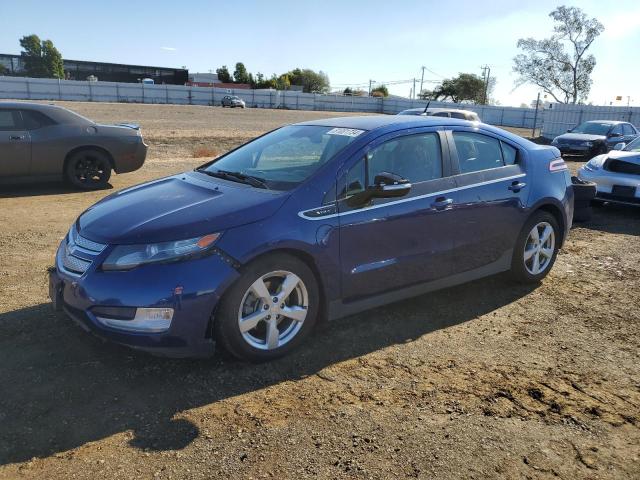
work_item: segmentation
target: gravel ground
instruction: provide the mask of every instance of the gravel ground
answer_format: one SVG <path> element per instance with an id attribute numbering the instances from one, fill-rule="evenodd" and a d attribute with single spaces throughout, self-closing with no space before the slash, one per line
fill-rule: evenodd
<path id="1" fill-rule="evenodd" d="M 640 285 L 640 210 L 608 206 L 596 210 L 592 221 L 575 226 L 550 275 L 537 287 L 513 286 L 505 276 L 497 276 L 395 304 L 323 326 L 305 346 L 284 359 L 264 365 L 247 365 L 220 355 L 206 361 L 160 359 L 104 343 L 74 326 L 64 315 L 53 312 L 47 297 L 46 269 L 70 223 L 84 209 L 109 192 L 77 193 L 57 184 L 4 187 L 0 194 L 0 433 L 0 478 L 162 478 L 336 478 L 340 479 L 451 478 L 640 478 L 640 394 L 638 293 Z M 66 105 L 100 122 L 129 121 L 141 124 L 150 149 L 148 161 L 140 171 L 111 178 L 115 189 L 191 168 L 204 161 L 193 157 L 198 148 L 222 151 L 281 124 L 334 115 L 327 113 L 169 106 L 74 103 Z"/>

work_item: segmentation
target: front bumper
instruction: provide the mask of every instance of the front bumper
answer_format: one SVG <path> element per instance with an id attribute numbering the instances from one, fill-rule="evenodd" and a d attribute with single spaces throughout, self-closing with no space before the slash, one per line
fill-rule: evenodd
<path id="1" fill-rule="evenodd" d="M 572 156 L 591 157 L 597 154 L 598 150 L 598 146 L 591 146 L 571 145 L 562 144 L 558 145 L 552 145 L 559 149 L 562 155 Z"/>
<path id="2" fill-rule="evenodd" d="M 223 291 L 238 277 L 239 273 L 220 256 L 215 254 L 202 258 L 180 262 L 142 266 L 129 271 L 115 272 L 103 272 L 94 264 L 81 276 L 64 269 L 61 262 L 62 248 L 58 250 L 55 268 L 49 271 L 49 293 L 55 308 L 63 311 L 84 329 L 93 333 L 103 339 L 159 355 L 175 357 L 205 357 L 213 354 L 214 344 L 210 334 L 210 320 Z M 96 307 L 137 308 L 173 308 L 174 314 L 168 330 L 158 333 L 132 332 L 110 327 L 100 322 L 93 311 Z M 109 252 L 104 252 L 94 263 L 99 264 Z"/>
<path id="3" fill-rule="evenodd" d="M 590 181 L 596 183 L 596 194 L 595 199 L 610 202 L 629 205 L 640 205 L 640 176 L 627 174 L 616 173 L 601 169 L 595 171 L 591 171 L 583 167 L 578 170 L 578 179 L 585 181 Z M 624 195 L 617 194 L 618 189 L 615 187 L 626 187 L 627 191 L 632 190 Z M 629 195 L 635 187 L 635 195 Z"/>
<path id="4" fill-rule="evenodd" d="M 142 137 L 139 137 L 140 140 L 132 150 L 119 156 L 120 157 L 114 159 L 116 173 L 120 174 L 134 171 L 142 167 L 145 161 L 148 149 L 148 147 L 143 141 Z"/>

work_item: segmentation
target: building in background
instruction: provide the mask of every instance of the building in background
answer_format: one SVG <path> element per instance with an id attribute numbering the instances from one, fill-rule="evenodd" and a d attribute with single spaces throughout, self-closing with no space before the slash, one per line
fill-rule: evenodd
<path id="1" fill-rule="evenodd" d="M 72 60 L 63 59 L 63 66 L 66 79 L 75 80 L 86 80 L 90 77 L 95 77 L 99 81 L 138 83 L 145 79 L 153 79 L 155 84 L 166 84 L 183 85 L 188 82 L 189 74 L 187 69 L 122 64 L 99 62 Z M 20 55 L 0 54 L 0 65 L 4 65 L 7 75 L 18 76 L 25 76 L 24 60 Z"/>

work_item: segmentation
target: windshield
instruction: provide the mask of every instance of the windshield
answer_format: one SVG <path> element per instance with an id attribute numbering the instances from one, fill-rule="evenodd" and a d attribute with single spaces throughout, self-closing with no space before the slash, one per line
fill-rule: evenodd
<path id="1" fill-rule="evenodd" d="M 411 110 L 407 110 L 399 112 L 398 115 L 420 115 L 425 112 L 424 111 L 423 109 L 409 109 Z"/>
<path id="2" fill-rule="evenodd" d="M 638 137 L 627 145 L 623 150 L 625 151 L 634 152 L 640 152 L 640 137 Z"/>
<path id="3" fill-rule="evenodd" d="M 611 128 L 612 124 L 608 123 L 588 122 L 584 122 L 573 129 L 570 133 L 580 133 L 585 134 L 600 135 L 605 136 Z"/>
<path id="4" fill-rule="evenodd" d="M 234 177 L 228 175 L 223 177 L 230 180 L 239 179 L 238 174 L 262 182 L 266 188 L 277 190 L 291 190 L 308 178 L 319 168 L 326 163 L 364 131 L 362 130 L 321 126 L 305 126 L 295 125 L 281 128 L 239 148 L 199 169 L 209 174 L 236 173 Z"/>

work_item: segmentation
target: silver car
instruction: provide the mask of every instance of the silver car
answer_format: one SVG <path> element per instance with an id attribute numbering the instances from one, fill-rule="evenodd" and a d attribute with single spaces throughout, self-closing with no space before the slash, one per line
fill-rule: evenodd
<path id="1" fill-rule="evenodd" d="M 224 107 L 229 107 L 234 108 L 236 107 L 245 108 L 246 106 L 245 102 L 237 96 L 229 95 L 225 95 L 227 96 L 224 96 L 221 102 L 221 106 Z"/>
<path id="2" fill-rule="evenodd" d="M 428 108 L 425 112 L 425 108 L 412 108 L 399 112 L 398 115 L 409 115 L 430 116 L 447 117 L 479 122 L 481 121 L 477 113 L 469 110 L 442 108 Z"/>
<path id="3" fill-rule="evenodd" d="M 634 205 L 640 205 L 640 136 L 627 145 L 623 143 L 617 144 L 612 151 L 597 156 L 593 158 L 578 170 L 578 178 L 584 181 L 590 181 L 596 183 L 597 189 L 595 200 Z"/>

